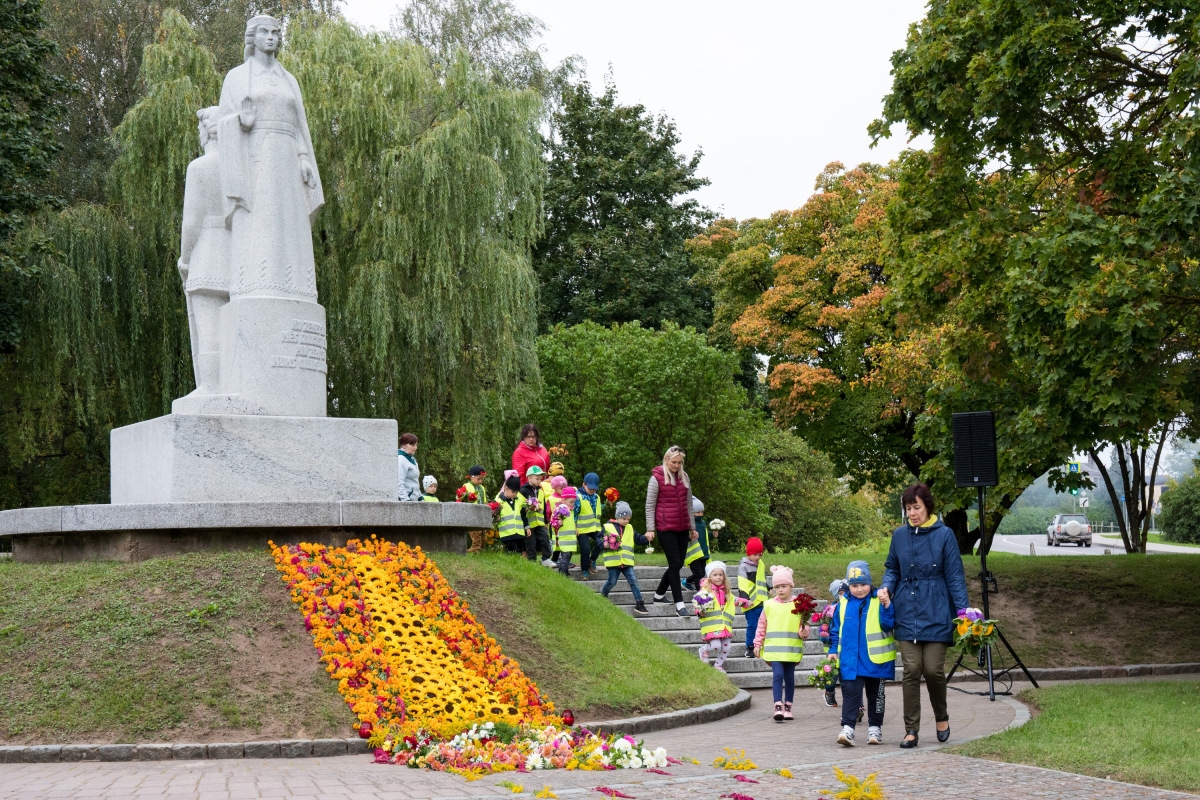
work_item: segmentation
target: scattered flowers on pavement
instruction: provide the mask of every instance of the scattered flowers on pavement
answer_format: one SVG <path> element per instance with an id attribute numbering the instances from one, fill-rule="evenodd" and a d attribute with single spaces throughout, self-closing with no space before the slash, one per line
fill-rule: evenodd
<path id="1" fill-rule="evenodd" d="M 777 768 L 773 769 L 770 769 L 763 771 L 767 774 L 773 774 L 787 779 L 791 779 L 794 777 L 790 770 L 786 768 Z"/>
<path id="2" fill-rule="evenodd" d="M 510 789 L 511 793 L 518 794 L 525 792 L 523 785 L 507 780 L 497 782 L 497 786 Z"/>
<path id="3" fill-rule="evenodd" d="M 847 787 L 833 795 L 839 800 L 882 800 L 884 796 L 882 789 L 876 782 L 877 773 L 873 773 L 861 780 L 854 776 L 846 773 L 834 766 L 833 771 L 840 782 Z"/>
<path id="4" fill-rule="evenodd" d="M 610 798 L 625 798 L 629 800 L 634 800 L 634 796 L 626 794 L 616 789 L 603 786 L 599 786 L 593 790 L 601 793 Z"/>
<path id="5" fill-rule="evenodd" d="M 554 709 L 516 662 L 505 655 L 422 550 L 373 538 L 365 541 L 352 540 L 343 549 L 314 544 L 272 547 L 276 564 L 302 613 L 324 666 L 375 748 L 375 761 L 450 772 L 472 779 L 495 772 L 547 769 L 611 770 L 666 767 L 668 757 L 662 748 L 652 750 L 630 737 L 603 736 L 564 728 Z"/>
<path id="6" fill-rule="evenodd" d="M 733 792 L 720 795 L 718 798 L 730 800 L 754 800 L 754 798 L 744 794 L 736 792 Z"/>
<path id="7" fill-rule="evenodd" d="M 716 758 L 713 762 L 712 766 L 726 770 L 740 770 L 757 769 L 757 765 L 747 758 L 744 750 L 733 751 L 731 748 L 723 748 L 728 756 Z M 693 763 L 699 763 L 694 760 Z"/>
<path id="8" fill-rule="evenodd" d="M 743 774 L 738 774 L 733 776 L 736 781 L 747 783 L 753 783 L 757 784 L 759 781 L 748 777 Z"/>
<path id="9" fill-rule="evenodd" d="M 545 800 L 557 800 L 558 796 L 554 793 L 549 785 L 544 785 L 543 789 L 537 792 L 533 797 Z"/>

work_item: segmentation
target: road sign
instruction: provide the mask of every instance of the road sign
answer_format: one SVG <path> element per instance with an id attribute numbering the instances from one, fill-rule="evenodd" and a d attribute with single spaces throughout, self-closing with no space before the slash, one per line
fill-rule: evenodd
<path id="1" fill-rule="evenodd" d="M 1090 502 L 1090 498 L 1086 497 L 1081 497 L 1079 500 L 1079 504 L 1080 508 L 1084 509 L 1089 508 Z"/>
<path id="2" fill-rule="evenodd" d="M 1076 474 L 1081 472 L 1081 462 L 1076 461 L 1072 461 L 1067 464 L 1069 473 L 1076 473 Z"/>

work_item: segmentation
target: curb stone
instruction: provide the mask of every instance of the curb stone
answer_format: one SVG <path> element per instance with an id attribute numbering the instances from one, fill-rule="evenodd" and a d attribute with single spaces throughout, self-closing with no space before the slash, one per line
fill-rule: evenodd
<path id="1" fill-rule="evenodd" d="M 173 760 L 204 760 L 206 755 L 206 746 L 203 744 L 175 744 L 171 746 Z"/>
<path id="2" fill-rule="evenodd" d="M 1051 668 L 1028 668 L 1031 675 L 1038 681 L 1061 681 L 1142 677 L 1200 673 L 1200 661 L 1174 664 L 1143 664 L 1108 666 Z M 955 674 L 951 682 L 968 681 L 986 681 L 986 677 L 982 677 L 970 672 L 963 671 Z M 1019 667 L 1014 667 L 1010 675 L 1016 680 L 1025 680 Z"/>
<path id="3" fill-rule="evenodd" d="M 60 759 L 63 762 L 99 761 L 99 747 L 96 745 L 66 745 L 62 747 Z"/>
<path id="4" fill-rule="evenodd" d="M 712 704 L 660 714 L 616 720 L 599 721 L 575 726 L 576 728 L 614 733 L 633 734 L 648 733 L 721 720 L 747 710 L 751 704 L 751 695 L 744 689 L 739 689 L 732 699 Z"/>

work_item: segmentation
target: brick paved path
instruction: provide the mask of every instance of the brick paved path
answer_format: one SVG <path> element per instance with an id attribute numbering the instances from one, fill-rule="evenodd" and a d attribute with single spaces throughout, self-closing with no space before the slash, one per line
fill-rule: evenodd
<path id="1" fill-rule="evenodd" d="M 725 721 L 646 736 L 648 744 L 665 746 L 673 755 L 695 757 L 703 764 L 669 768 L 670 777 L 635 770 L 601 773 L 554 771 L 534 774 L 493 776 L 471 783 L 455 776 L 374 764 L 366 757 L 211 761 L 0 765 L 0 798 L 221 798 L 369 798 L 408 800 L 419 798 L 490 798 L 514 795 L 496 783 L 507 778 L 525 786 L 526 796 L 548 784 L 561 797 L 602 797 L 593 789 L 604 784 L 643 800 L 714 800 L 736 791 L 755 800 L 814 800 L 838 788 L 830 767 L 835 764 L 860 777 L 875 771 L 890 800 L 958 798 L 985 800 L 1019 800 L 1025 798 L 1086 798 L 1090 800 L 1139 800 L 1196 797 L 1018 765 L 1002 764 L 937 753 L 930 721 L 926 733 L 931 743 L 909 752 L 895 747 L 901 735 L 899 686 L 891 685 L 884 746 L 847 749 L 834 744 L 840 709 L 825 709 L 814 690 L 798 691 L 797 722 L 778 725 L 769 719 L 770 695 L 756 692 L 751 710 Z M 1019 705 L 950 692 L 953 743 L 1000 730 L 1017 718 Z M 744 772 L 759 784 L 741 783 L 707 765 L 727 747 L 742 749 L 761 768 Z M 795 776 L 791 781 L 761 773 L 761 769 L 790 766 Z M 933 719 L 926 707 L 925 720 Z"/>

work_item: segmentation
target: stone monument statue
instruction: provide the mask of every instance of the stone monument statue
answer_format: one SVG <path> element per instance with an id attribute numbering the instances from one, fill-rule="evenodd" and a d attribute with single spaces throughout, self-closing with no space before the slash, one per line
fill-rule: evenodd
<path id="1" fill-rule="evenodd" d="M 226 74 L 218 106 L 197 111 L 203 153 L 187 168 L 179 267 L 184 282 L 197 389 L 172 403 L 172 414 L 112 431 L 112 499 L 114 503 L 311 499 L 395 499 L 395 420 L 326 419 L 326 318 L 317 296 L 311 225 L 325 201 L 300 86 L 276 59 L 282 43 L 280 21 L 257 15 L 246 24 L 244 62 Z"/>
<path id="2" fill-rule="evenodd" d="M 245 29 L 245 61 L 226 75 L 218 108 L 204 110 L 210 144 L 214 133 L 218 147 L 215 157 L 207 151 L 189 166 L 185 202 L 181 271 L 191 256 L 187 247 L 196 223 L 188 205 L 204 207 L 202 227 L 222 228 L 228 241 L 224 264 L 197 279 L 192 269 L 186 277 L 190 317 L 195 319 L 192 344 L 198 390 L 172 404 L 176 413 L 325 416 L 326 335 L 324 309 L 318 304 L 310 224 L 325 202 L 299 85 L 276 59 L 281 43 L 280 22 L 269 16 L 255 16 Z M 220 310 L 216 341 L 204 338 L 212 308 Z"/>

